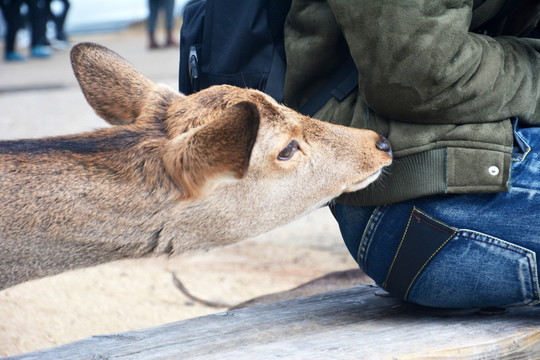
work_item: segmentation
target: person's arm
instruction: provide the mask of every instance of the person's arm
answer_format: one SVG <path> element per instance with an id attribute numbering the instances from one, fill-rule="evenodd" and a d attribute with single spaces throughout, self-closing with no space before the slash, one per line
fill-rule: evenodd
<path id="1" fill-rule="evenodd" d="M 494 38 L 469 32 L 472 1 L 444 0 L 386 0 L 382 1 L 366 0 L 327 0 L 346 39 L 358 69 L 360 94 L 368 105 L 382 116 L 396 120 L 420 123 L 468 123 L 496 121 L 516 115 L 526 122 L 540 124 L 540 44 L 538 40 L 504 37 Z"/>

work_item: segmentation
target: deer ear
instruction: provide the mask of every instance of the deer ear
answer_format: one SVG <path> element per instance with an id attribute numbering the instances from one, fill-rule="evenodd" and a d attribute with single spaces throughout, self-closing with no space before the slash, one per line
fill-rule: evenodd
<path id="1" fill-rule="evenodd" d="M 164 159 L 165 167 L 172 178 L 182 190 L 185 198 L 196 198 L 211 190 L 223 182 L 243 178 L 247 172 L 253 147 L 257 137 L 260 119 L 256 105 L 249 102 L 240 102 L 224 111 L 222 116 L 218 117 L 212 122 L 190 131 L 171 141 L 165 154 Z"/>
<path id="2" fill-rule="evenodd" d="M 82 43 L 73 47 L 71 51 L 71 61 L 75 75 L 88 102 L 100 117 L 112 124 L 125 124 L 132 123 L 139 119 L 144 110 L 151 104 L 153 99 L 159 100 L 157 92 L 163 93 L 162 89 L 144 76 L 130 63 L 114 52 L 100 45 L 92 43 Z M 168 88 L 164 97 L 180 96 Z"/>

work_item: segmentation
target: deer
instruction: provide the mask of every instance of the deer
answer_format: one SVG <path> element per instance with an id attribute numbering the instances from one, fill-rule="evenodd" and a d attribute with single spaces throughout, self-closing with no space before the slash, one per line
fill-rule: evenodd
<path id="1" fill-rule="evenodd" d="M 176 254 L 228 245 L 260 234 L 294 220 L 330 202 L 342 193 L 357 191 L 376 180 L 392 160 L 391 147 L 387 140 L 374 132 L 335 125 L 302 115 L 257 90 L 223 85 L 217 85 L 187 96 L 166 85 L 154 83 L 143 75 L 130 63 L 112 50 L 94 43 L 82 43 L 73 47 L 70 53 L 73 71 L 87 102 L 110 126 L 84 133 L 41 138 L 0 141 L 0 290 L 23 282 L 121 259 Z"/>

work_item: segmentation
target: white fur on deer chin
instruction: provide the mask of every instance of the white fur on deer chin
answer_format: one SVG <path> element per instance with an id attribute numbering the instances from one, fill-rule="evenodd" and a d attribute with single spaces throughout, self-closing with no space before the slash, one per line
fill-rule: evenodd
<path id="1" fill-rule="evenodd" d="M 382 172 L 382 170 L 378 170 L 378 171 L 364 179 L 358 182 L 348 185 L 344 185 L 342 189 L 342 193 L 349 192 L 353 192 L 361 190 L 365 188 L 372 183 L 378 179 Z"/>

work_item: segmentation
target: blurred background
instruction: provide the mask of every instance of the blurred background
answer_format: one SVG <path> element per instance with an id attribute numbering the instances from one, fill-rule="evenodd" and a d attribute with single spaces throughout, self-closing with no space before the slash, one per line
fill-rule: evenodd
<path id="1" fill-rule="evenodd" d="M 68 34 L 76 34 L 102 32 L 119 30 L 134 23 L 146 20 L 149 14 L 149 9 L 148 0 L 69 0 L 69 8 L 65 23 L 65 29 Z M 189 0 L 174 0 L 174 16 L 180 18 L 184 7 Z M 51 0 L 51 9 L 54 14 L 60 14 L 65 6 L 63 1 L 57 0 Z M 0 19 L 0 36 L 5 36 L 6 28 L 6 20 L 3 15 Z M 28 33 L 20 35 L 22 40 L 25 40 L 28 45 L 30 41 L 30 35 Z M 23 13 L 28 13 L 28 6 L 23 3 L 22 8 Z M 54 30 L 49 27 L 50 31 Z"/>

